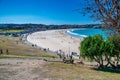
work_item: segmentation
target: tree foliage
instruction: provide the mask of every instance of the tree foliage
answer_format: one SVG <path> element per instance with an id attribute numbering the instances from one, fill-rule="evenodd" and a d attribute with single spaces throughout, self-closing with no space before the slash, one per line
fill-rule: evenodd
<path id="1" fill-rule="evenodd" d="M 103 25 L 104 24 L 106 28 L 114 29 L 115 30 L 119 33 L 120 33 L 120 0 L 84 0 L 83 5 L 84 3 L 84 6 L 82 10 L 82 13 L 85 15 L 89 15 L 91 17 L 101 21 L 102 23 L 103 21 Z M 78 11 L 80 10 L 82 9 L 78 9 Z"/>
<path id="2" fill-rule="evenodd" d="M 81 56 L 85 58 L 87 58 L 91 60 L 95 60 L 98 64 L 99 62 L 99 67 L 109 67 L 107 66 L 117 67 L 118 65 L 118 63 L 120 59 L 120 41 L 119 39 L 118 41 L 118 37 L 112 38 L 105 40 L 103 39 L 101 35 L 94 35 L 96 36 L 91 36 L 84 39 L 81 43 L 80 52 L 81 50 Z M 119 38 L 120 39 L 120 35 Z"/>

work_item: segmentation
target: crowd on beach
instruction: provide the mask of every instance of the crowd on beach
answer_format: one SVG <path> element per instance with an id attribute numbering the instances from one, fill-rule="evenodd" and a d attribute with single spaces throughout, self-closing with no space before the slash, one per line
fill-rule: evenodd
<path id="1" fill-rule="evenodd" d="M 66 34 L 65 35 L 65 30 L 49 30 L 47 31 L 43 31 L 37 32 L 30 34 L 24 35 L 24 41 L 25 39 L 27 43 L 33 47 L 39 48 L 39 49 L 50 53 L 57 54 L 60 58 L 65 59 L 69 58 L 70 59 L 76 58 L 79 59 L 80 57 L 78 50 L 79 44 L 80 41 L 78 39 L 77 41 L 72 37 Z M 44 36 L 44 40 L 43 38 Z"/>

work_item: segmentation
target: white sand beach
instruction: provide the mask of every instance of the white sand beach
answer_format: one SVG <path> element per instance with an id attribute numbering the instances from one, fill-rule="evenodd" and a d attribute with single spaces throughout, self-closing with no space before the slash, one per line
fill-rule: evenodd
<path id="1" fill-rule="evenodd" d="M 66 30 L 49 30 L 45 31 L 42 31 L 33 33 L 27 36 L 27 40 L 31 43 L 40 47 L 48 49 L 49 47 L 49 50 L 55 51 L 59 51 L 60 50 L 66 54 L 70 54 L 72 52 L 77 52 L 75 53 L 79 54 L 79 49 L 80 43 L 81 41 L 79 39 L 72 37 L 65 33 L 65 31 L 68 31 Z"/>

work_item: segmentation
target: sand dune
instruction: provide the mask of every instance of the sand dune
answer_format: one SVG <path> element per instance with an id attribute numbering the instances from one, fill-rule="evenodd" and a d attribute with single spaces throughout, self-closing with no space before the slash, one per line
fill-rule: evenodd
<path id="1" fill-rule="evenodd" d="M 79 54 L 79 49 L 78 48 L 80 45 L 80 40 L 70 36 L 65 33 L 67 31 L 65 30 L 49 30 L 45 31 L 42 31 L 33 33 L 29 35 L 28 34 L 27 40 L 31 43 L 36 45 L 40 47 L 48 49 L 49 47 L 49 50 L 55 51 L 59 51 L 60 50 L 66 54 L 70 54 L 71 52 L 75 52 Z"/>

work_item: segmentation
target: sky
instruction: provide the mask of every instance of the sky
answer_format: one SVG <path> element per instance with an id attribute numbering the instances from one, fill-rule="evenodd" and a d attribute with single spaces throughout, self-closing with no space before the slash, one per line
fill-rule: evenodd
<path id="1" fill-rule="evenodd" d="M 76 11 L 75 10 L 79 8 L 80 7 L 81 7 L 80 3 L 84 0 L 0 0 L 0 23 L 18 23 L 16 24 L 28 23 L 45 24 L 92 24 L 99 23 L 92 20 L 92 19 L 87 16 L 84 16 Z"/>

